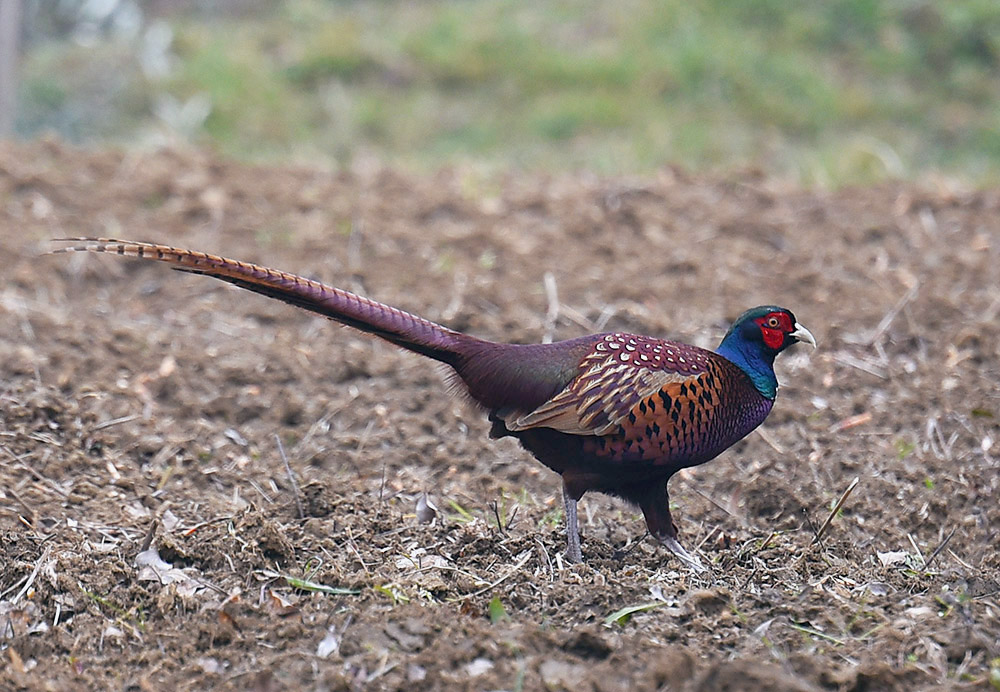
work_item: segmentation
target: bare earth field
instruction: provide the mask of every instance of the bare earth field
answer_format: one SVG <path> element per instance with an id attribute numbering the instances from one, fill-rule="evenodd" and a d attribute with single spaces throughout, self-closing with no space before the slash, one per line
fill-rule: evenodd
<path id="1" fill-rule="evenodd" d="M 1000 686 L 1000 191 L 905 185 L 826 192 L 792 190 L 751 172 L 707 181 L 666 169 L 657 178 L 626 180 L 518 175 L 492 180 L 463 169 L 417 179 L 374 167 L 345 172 L 251 167 L 188 151 L 136 154 L 79 151 L 51 141 L 0 147 L 0 689 L 5 690 L 728 690 L 989 690 Z M 683 540 L 712 569 L 695 575 L 647 537 L 638 510 L 599 495 L 581 502 L 584 565 L 565 564 L 559 480 L 511 441 L 490 442 L 484 417 L 448 393 L 447 381 L 428 361 L 285 305 L 157 264 L 84 254 L 47 256 L 52 237 L 118 235 L 202 249 L 319 278 L 483 337 L 524 342 L 626 329 L 714 347 L 730 320 L 748 306 L 773 302 L 789 307 L 820 341 L 816 351 L 799 346 L 777 363 L 783 389 L 764 428 L 714 461 L 674 477 L 670 492 Z M 860 480 L 817 543 L 817 532 L 855 476 Z M 416 505 L 425 492 L 438 509 L 432 519 Z"/>

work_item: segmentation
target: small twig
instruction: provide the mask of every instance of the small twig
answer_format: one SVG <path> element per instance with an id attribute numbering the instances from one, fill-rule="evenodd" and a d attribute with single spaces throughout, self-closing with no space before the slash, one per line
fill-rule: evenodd
<path id="1" fill-rule="evenodd" d="M 305 520 L 305 512 L 301 501 L 299 488 L 293 472 L 291 468 L 282 443 L 278 434 L 274 434 L 279 452 L 285 467 L 287 476 L 292 487 L 295 501 L 300 520 Z"/>
<path id="2" fill-rule="evenodd" d="M 273 504 L 274 500 L 267 494 L 257 481 L 250 479 L 248 482 L 261 496 L 268 504 Z"/>
<path id="3" fill-rule="evenodd" d="M 834 433 L 843 432 L 850 429 L 870 423 L 873 417 L 871 413 L 866 411 L 862 413 L 850 416 L 837 422 L 829 428 L 829 433 Z"/>
<path id="4" fill-rule="evenodd" d="M 356 398 L 357 395 L 351 395 L 349 391 L 347 401 L 335 404 L 330 407 L 323 416 L 316 420 L 310 427 L 306 433 L 293 449 L 293 455 L 297 455 L 311 439 L 322 430 L 329 427 L 329 421 L 332 418 Z"/>
<path id="5" fill-rule="evenodd" d="M 150 525 L 139 551 L 141 553 L 149 549 L 155 536 L 156 531 L 159 523 L 155 518 Z"/>
<path id="6" fill-rule="evenodd" d="M 621 562 L 647 538 L 650 534 L 648 528 L 641 536 L 630 544 L 626 542 L 626 546 L 620 549 L 613 551 L 612 557 L 619 562 Z"/>
<path id="7" fill-rule="evenodd" d="M 763 440 L 779 454 L 786 454 L 784 449 L 763 427 L 759 427 L 755 430 Z"/>
<path id="8" fill-rule="evenodd" d="M 375 671 L 368 675 L 364 682 L 369 684 L 396 668 L 399 664 L 398 662 L 388 663 L 389 650 L 385 649 L 382 654 L 379 664 Z"/>
<path id="9" fill-rule="evenodd" d="M 9 492 L 22 507 L 25 511 L 27 517 L 25 520 L 30 526 L 34 526 L 36 519 L 36 514 L 33 508 L 20 495 L 14 488 L 7 488 L 6 492 Z M 23 519 L 25 515 L 21 515 Z"/>
<path id="10" fill-rule="evenodd" d="M 504 582 L 520 570 L 531 556 L 531 551 L 526 551 L 523 556 L 504 576 L 475 592 L 459 598 L 474 598 L 487 592 Z"/>
<path id="11" fill-rule="evenodd" d="M 505 534 L 505 529 L 499 513 L 498 504 L 497 500 L 492 500 L 490 504 L 496 519 L 498 530 L 501 534 Z"/>
<path id="12" fill-rule="evenodd" d="M 601 313 L 593 323 L 594 329 L 590 330 L 597 332 L 603 331 L 611 319 L 613 318 L 617 311 L 617 307 L 612 305 L 605 305 L 602 309 Z"/>
<path id="13" fill-rule="evenodd" d="M 914 551 L 920 559 L 922 564 L 926 569 L 926 561 L 923 556 L 922 552 L 917 545 L 914 539 L 910 533 L 907 533 L 907 537 Z"/>
<path id="14" fill-rule="evenodd" d="M 929 556 L 924 565 L 926 570 L 935 559 L 947 545 L 957 530 L 958 526 L 954 527 Z"/>
<path id="15" fill-rule="evenodd" d="M 927 421 L 927 436 L 931 451 L 939 459 L 943 459 L 949 462 L 952 458 L 952 449 L 958 437 L 958 433 L 954 431 L 947 441 L 945 441 L 941 428 L 936 418 L 932 417 Z"/>
<path id="16" fill-rule="evenodd" d="M 509 516 L 507 521 L 504 528 L 508 531 L 513 524 L 516 518 L 519 509 L 519 505 L 515 505 Z"/>
<path id="17" fill-rule="evenodd" d="M 382 469 L 380 486 L 379 493 L 379 504 L 382 505 L 383 503 L 384 493 L 386 478 L 386 468 L 384 463 Z"/>
<path id="18" fill-rule="evenodd" d="M 415 568 L 403 574 L 403 578 L 408 578 L 414 575 L 424 573 L 430 572 L 435 570 L 451 572 L 465 576 L 477 584 L 487 584 L 486 580 L 472 572 L 450 565 L 443 565 L 438 564 L 425 566 L 419 565 Z M 406 556 L 413 563 L 414 557 Z M 437 555 L 445 560 L 442 555 Z"/>
<path id="19" fill-rule="evenodd" d="M 554 571 L 552 561 L 546 548 L 541 540 L 536 537 L 535 541 L 539 549 L 540 554 L 543 557 L 548 569 L 550 582 L 554 581 Z"/>
<path id="20" fill-rule="evenodd" d="M 869 363 L 848 353 L 841 352 L 833 354 L 833 359 L 840 364 L 857 369 L 872 375 L 881 379 L 887 379 L 887 375 L 884 370 L 874 364 Z"/>
<path id="21" fill-rule="evenodd" d="M 720 529 L 719 525 L 715 525 L 698 544 L 695 548 L 696 552 L 701 550 L 701 549 Z"/>
<path id="22" fill-rule="evenodd" d="M 909 302 L 916 296 L 919 289 L 919 283 L 915 281 L 909 289 L 886 314 L 877 326 L 872 335 L 868 340 L 868 344 L 871 345 L 878 341 L 906 305 Z"/>
<path id="23" fill-rule="evenodd" d="M 24 576 L 14 582 L 6 589 L 0 593 L 0 602 L 7 594 L 19 589 L 22 584 L 29 576 Z M 2 636 L 2 629 L 0 629 L 0 636 Z"/>
<path id="24" fill-rule="evenodd" d="M 830 525 L 837 514 L 845 503 L 849 496 L 860 482 L 860 477 L 855 477 L 849 485 L 833 508 L 826 520 L 820 527 L 812 543 L 818 543 L 827 529 Z"/>
<path id="25" fill-rule="evenodd" d="M 199 530 L 213 524 L 219 523 L 232 520 L 236 515 L 227 515 L 225 516 L 221 516 L 205 521 L 199 523 L 186 530 L 182 535 L 186 537 L 195 533 Z"/>
<path id="26" fill-rule="evenodd" d="M 93 427 L 93 431 L 97 431 L 136 420 L 140 419 L 142 416 L 138 414 L 133 414 L 109 420 L 97 424 Z"/>
<path id="27" fill-rule="evenodd" d="M 599 326 L 578 310 L 568 305 L 560 304 L 560 316 L 564 317 L 567 321 L 572 322 L 591 333 L 598 332 L 603 330 L 603 326 Z"/>
<path id="28" fill-rule="evenodd" d="M 952 558 L 961 565 L 970 571 L 975 571 L 976 568 L 971 565 L 967 562 L 961 558 L 953 551 L 949 547 L 948 551 Z"/>
<path id="29" fill-rule="evenodd" d="M 812 627 L 805 626 L 794 622 L 789 622 L 789 626 L 797 631 L 824 639 L 838 645 L 843 645 L 845 641 L 836 637 L 832 636 Z"/>
<path id="30" fill-rule="evenodd" d="M 50 552 L 50 547 L 47 546 L 36 563 L 33 570 L 19 592 L 14 597 L 11 602 L 12 604 L 16 604 L 28 591 L 40 572 L 42 565 L 47 559 Z"/>
<path id="31" fill-rule="evenodd" d="M 731 517 L 738 518 L 728 509 L 708 495 L 695 487 L 689 485 L 688 488 L 696 493 L 719 509 L 721 510 Z"/>
<path id="32" fill-rule="evenodd" d="M 814 535 L 814 539 L 812 544 L 819 542 L 819 532 L 812 520 L 807 508 L 803 507 L 801 510 L 806 523 Z"/>
<path id="33" fill-rule="evenodd" d="M 15 468 L 23 469 L 28 472 L 38 480 L 48 486 L 52 490 L 64 498 L 69 498 L 69 493 L 63 490 L 53 481 L 45 477 L 36 470 L 25 464 L 19 463 Z"/>
<path id="34" fill-rule="evenodd" d="M 760 552 L 769 545 L 774 537 L 778 535 L 778 532 L 773 529 L 769 535 L 758 548 L 757 551 Z"/>
<path id="35" fill-rule="evenodd" d="M 359 561 L 367 576 L 372 576 L 367 564 L 355 544 L 352 532 L 348 526 L 347 533 L 348 538 L 347 543 L 349 547 L 354 553 Z"/>
<path id="36" fill-rule="evenodd" d="M 366 446 L 370 438 L 373 429 L 377 421 L 373 418 L 367 424 L 358 441 L 358 444 L 353 453 L 353 458 L 359 458 Z"/>

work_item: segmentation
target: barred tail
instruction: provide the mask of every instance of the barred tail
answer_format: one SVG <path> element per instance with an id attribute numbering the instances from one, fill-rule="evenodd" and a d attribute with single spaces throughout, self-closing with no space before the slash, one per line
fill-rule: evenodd
<path id="1" fill-rule="evenodd" d="M 461 360 L 465 351 L 479 340 L 411 314 L 352 293 L 292 274 L 253 264 L 196 251 L 136 241 L 82 237 L 57 240 L 85 243 L 57 249 L 53 253 L 84 251 L 108 253 L 166 262 L 177 270 L 207 275 L 325 316 L 338 322 L 378 336 L 396 345 L 454 366 Z"/>

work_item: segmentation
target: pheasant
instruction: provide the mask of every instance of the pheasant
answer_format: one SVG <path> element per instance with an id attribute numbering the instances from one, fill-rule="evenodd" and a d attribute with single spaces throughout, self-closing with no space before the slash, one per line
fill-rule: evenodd
<path id="1" fill-rule="evenodd" d="M 196 251 L 142 242 L 96 238 L 61 239 L 84 244 L 59 248 L 55 252 L 92 251 L 162 261 L 181 271 L 207 275 L 328 317 L 450 366 L 470 398 L 488 412 L 491 438 L 513 437 L 539 461 L 562 477 L 568 561 L 582 561 L 576 502 L 589 490 L 614 495 L 641 508 L 649 533 L 691 567 L 701 571 L 700 561 L 681 546 L 669 507 L 667 481 L 680 469 L 702 464 L 714 458 L 763 423 L 773 406 L 778 385 L 772 366 L 778 353 L 801 340 L 817 346 L 813 335 L 785 308 L 764 305 L 747 310 L 733 323 L 715 352 L 682 343 L 628 333 L 602 333 L 549 344 L 506 344 L 480 339 L 344 290 L 274 269 Z"/>

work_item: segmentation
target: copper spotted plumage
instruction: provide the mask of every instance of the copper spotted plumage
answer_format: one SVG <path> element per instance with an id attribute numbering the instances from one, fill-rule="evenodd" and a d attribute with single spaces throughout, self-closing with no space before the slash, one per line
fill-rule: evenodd
<path id="1" fill-rule="evenodd" d="M 207 253 L 142 242 L 95 238 L 67 239 L 80 244 L 56 250 L 104 252 L 165 262 L 182 271 L 207 275 L 314 312 L 451 366 L 471 398 L 489 412 L 492 437 L 513 436 L 544 465 L 562 476 L 569 560 L 582 560 L 576 502 L 588 491 L 599 491 L 623 498 L 641 508 L 650 534 L 692 567 L 701 569 L 700 561 L 681 547 L 668 505 L 667 482 L 677 470 L 709 461 L 757 427 L 771 411 L 778 388 L 772 365 L 777 354 L 799 341 L 816 342 L 787 309 L 766 305 L 746 311 L 733 324 L 715 352 L 676 342 L 625 333 L 600 334 L 549 344 L 506 344 L 479 339 L 338 288 L 284 272 Z"/>

